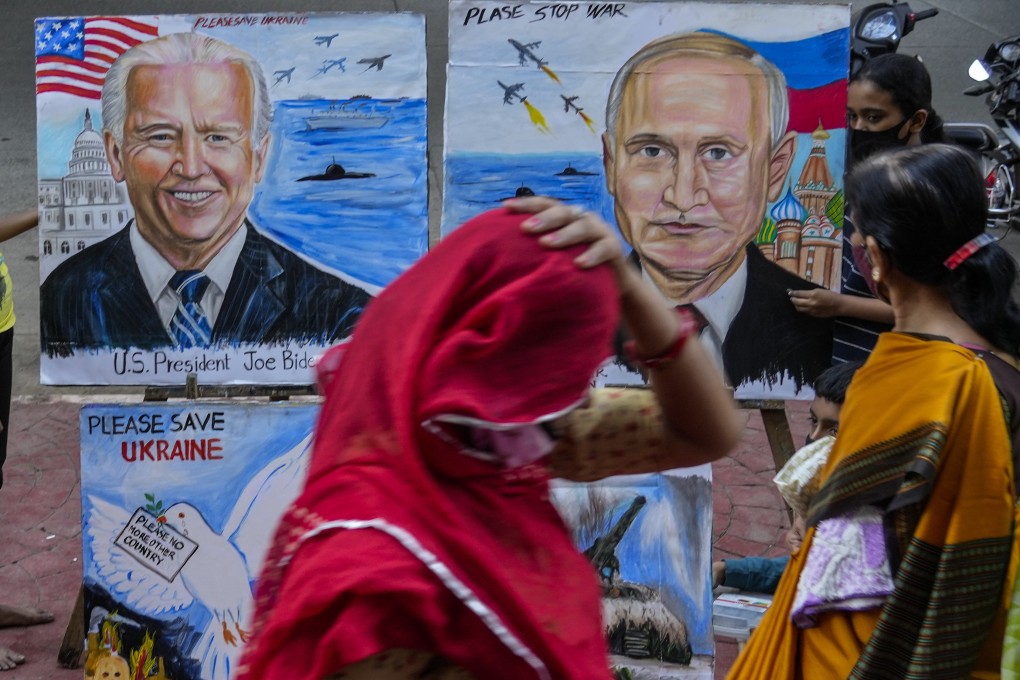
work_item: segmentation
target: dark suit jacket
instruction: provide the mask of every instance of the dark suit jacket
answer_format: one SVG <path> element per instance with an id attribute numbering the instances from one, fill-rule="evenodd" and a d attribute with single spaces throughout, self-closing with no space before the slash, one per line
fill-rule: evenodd
<path id="1" fill-rule="evenodd" d="M 292 340 L 328 343 L 348 335 L 370 297 L 365 291 L 312 266 L 287 249 L 259 234 L 248 222 L 246 236 L 213 330 L 212 345 L 247 343 L 271 344 Z M 174 345 L 147 292 L 130 244 L 129 225 L 116 234 L 76 254 L 56 268 L 41 286 L 41 348 L 50 355 L 68 356 L 77 349 L 126 348 L 154 349 Z"/>
<path id="2" fill-rule="evenodd" d="M 798 390 L 805 385 L 810 386 L 817 375 L 831 364 L 832 338 L 832 324 L 830 319 L 819 319 L 796 311 L 789 299 L 787 289 L 815 289 L 820 287 L 803 279 L 765 258 L 753 243 L 746 246 L 747 280 L 742 304 L 728 330 L 722 346 L 723 368 L 729 384 L 737 388 L 743 382 L 761 380 L 773 387 L 784 373 L 791 375 Z M 635 250 L 630 257 L 640 267 L 640 261 Z"/>
<path id="3" fill-rule="evenodd" d="M 832 340 L 832 320 L 817 318 L 796 311 L 787 294 L 788 289 L 813 289 L 820 288 L 770 261 L 751 243 L 747 248 L 747 282 L 743 302 L 727 333 L 722 349 L 724 368 L 731 385 L 737 386 L 746 381 L 763 380 L 771 386 L 785 372 L 792 376 L 796 387 L 810 386 L 817 375 L 831 364 Z"/>

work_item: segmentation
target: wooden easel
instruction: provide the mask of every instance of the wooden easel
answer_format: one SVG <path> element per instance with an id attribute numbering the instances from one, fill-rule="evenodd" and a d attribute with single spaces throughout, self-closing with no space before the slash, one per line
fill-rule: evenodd
<path id="1" fill-rule="evenodd" d="M 785 402 L 781 400 L 737 400 L 738 406 L 742 409 L 755 409 L 760 411 L 766 436 L 771 450 L 776 472 L 780 470 L 789 460 L 796 451 L 785 408 Z M 783 503 L 791 524 L 793 520 L 793 511 L 789 506 Z"/>
<path id="2" fill-rule="evenodd" d="M 214 398 L 261 398 L 266 397 L 271 401 L 285 401 L 294 396 L 314 396 L 316 392 L 313 385 L 199 385 L 196 373 L 189 373 L 184 386 L 147 386 L 142 401 L 149 402 L 166 401 L 171 398 L 192 400 Z"/>
<path id="3" fill-rule="evenodd" d="M 781 400 L 738 400 L 738 406 L 742 409 L 755 409 L 760 411 L 765 431 L 775 465 L 775 471 L 780 470 L 796 451 L 785 409 L 785 402 Z"/>
<path id="4" fill-rule="evenodd" d="M 271 401 L 285 401 L 294 396 L 314 396 L 316 392 L 313 385 L 276 385 L 272 386 L 252 385 L 199 385 L 197 375 L 193 373 L 189 373 L 183 386 L 147 386 L 143 398 L 144 402 L 164 402 L 172 398 L 191 400 L 214 398 L 257 398 L 266 397 Z M 84 650 L 85 633 L 84 608 L 84 586 L 81 585 L 57 656 L 58 663 L 61 667 L 71 669 L 81 666 L 81 656 Z"/>

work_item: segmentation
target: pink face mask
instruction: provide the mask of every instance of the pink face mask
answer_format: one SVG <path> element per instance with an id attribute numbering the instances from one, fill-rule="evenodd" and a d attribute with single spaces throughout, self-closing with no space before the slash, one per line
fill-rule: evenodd
<path id="1" fill-rule="evenodd" d="M 878 299 L 887 301 L 885 297 L 880 293 L 872 274 L 873 268 L 872 264 L 867 254 L 865 246 L 851 243 L 852 257 L 854 265 L 861 274 L 870 292 Z"/>

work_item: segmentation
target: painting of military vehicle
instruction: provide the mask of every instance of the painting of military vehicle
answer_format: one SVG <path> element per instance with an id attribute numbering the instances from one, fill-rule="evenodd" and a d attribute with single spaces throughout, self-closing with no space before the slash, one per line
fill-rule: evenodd
<path id="1" fill-rule="evenodd" d="M 714 674 L 714 641 L 711 611 L 712 493 L 709 469 L 695 468 L 656 473 L 613 477 L 586 484 L 555 480 L 552 486 L 552 498 L 571 532 L 576 546 L 592 564 L 601 586 L 603 622 L 616 678 L 631 680 L 710 680 Z"/>
<path id="2" fill-rule="evenodd" d="M 646 497 L 639 495 L 634 498 L 608 531 L 596 537 L 593 542 L 583 553 L 595 567 L 601 583 L 603 598 L 603 617 L 611 653 L 638 659 L 657 659 L 668 663 L 689 664 L 692 654 L 688 641 L 686 626 L 664 606 L 657 590 L 643 584 L 626 581 L 620 578 L 620 562 L 614 551 L 646 503 Z"/>

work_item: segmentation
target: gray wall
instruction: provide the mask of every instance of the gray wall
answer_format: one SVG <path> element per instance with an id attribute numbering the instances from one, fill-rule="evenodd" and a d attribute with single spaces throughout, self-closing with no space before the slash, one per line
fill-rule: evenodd
<path id="1" fill-rule="evenodd" d="M 150 0 L 143 2 L 124 0 L 41 0 L 34 2 L 15 0 L 3 4 L 5 19 L 0 25 L 0 153 L 0 204 L 4 213 L 36 205 L 36 180 L 33 21 L 36 16 L 61 16 L 65 15 L 299 11 L 411 11 L 425 14 L 429 65 L 428 95 L 429 99 L 430 222 L 434 232 L 438 227 L 442 161 L 442 124 L 447 46 L 447 3 L 439 0 L 347 0 L 244 0 Z M 936 110 L 948 121 L 989 121 L 982 99 L 963 97 L 962 90 L 971 84 L 966 68 L 991 42 L 1020 33 L 1020 16 L 1016 0 L 919 0 L 913 3 L 915 11 L 935 7 L 941 14 L 923 23 L 901 43 L 901 52 L 921 55 L 933 77 Z M 130 388 L 42 388 L 38 381 L 38 293 L 37 232 L 33 230 L 0 246 L 7 258 L 16 286 L 15 395 L 50 395 L 56 393 L 139 392 Z M 795 4 L 824 4 L 801 0 Z"/>

